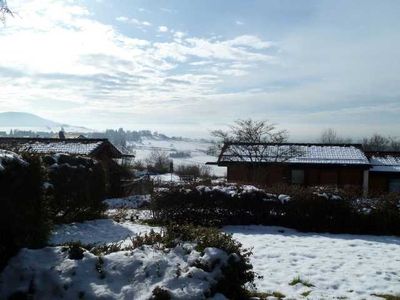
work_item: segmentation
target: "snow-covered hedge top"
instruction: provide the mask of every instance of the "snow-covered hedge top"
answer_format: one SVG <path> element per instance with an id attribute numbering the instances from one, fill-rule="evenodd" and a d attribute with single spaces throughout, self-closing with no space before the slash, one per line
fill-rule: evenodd
<path id="1" fill-rule="evenodd" d="M 23 165 L 28 164 L 18 155 L 10 151 L 0 149 L 0 172 L 5 170 L 7 163 L 12 161 L 16 161 Z"/>
<path id="2" fill-rule="evenodd" d="M 232 197 L 239 197 L 244 194 L 255 193 L 259 193 L 264 194 L 264 201 L 279 201 L 284 203 L 290 200 L 290 196 L 282 194 L 274 194 L 268 193 L 263 190 L 251 185 L 233 185 L 228 185 L 206 186 L 202 185 L 195 188 L 202 193 L 209 193 L 213 191 L 218 191 L 223 193 Z M 188 193 L 190 190 L 188 188 Z"/>
<path id="3" fill-rule="evenodd" d="M 361 150 L 353 146 L 338 146 L 316 145 L 287 145 L 249 144 L 231 144 L 233 145 L 228 145 L 222 154 L 219 162 L 229 162 L 240 161 L 249 162 L 253 161 L 262 162 L 276 162 L 299 163 L 326 164 L 370 164 L 367 158 Z"/>

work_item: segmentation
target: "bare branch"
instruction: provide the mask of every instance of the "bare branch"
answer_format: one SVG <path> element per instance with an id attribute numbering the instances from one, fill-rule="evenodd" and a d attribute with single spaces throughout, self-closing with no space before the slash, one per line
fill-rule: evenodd
<path id="1" fill-rule="evenodd" d="M 7 15 L 11 15 L 9 16 L 14 17 L 14 12 L 9 9 L 8 5 L 6 0 L 0 0 L 0 23 L 1 21 L 4 25 L 5 24 L 7 16 Z"/>

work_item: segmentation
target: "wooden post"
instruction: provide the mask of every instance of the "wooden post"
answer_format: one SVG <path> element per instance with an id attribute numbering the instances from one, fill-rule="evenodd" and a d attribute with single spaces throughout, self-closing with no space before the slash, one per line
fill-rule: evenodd
<path id="1" fill-rule="evenodd" d="M 368 169 L 363 171 L 363 196 L 366 197 L 368 196 L 369 178 L 369 171 Z"/>

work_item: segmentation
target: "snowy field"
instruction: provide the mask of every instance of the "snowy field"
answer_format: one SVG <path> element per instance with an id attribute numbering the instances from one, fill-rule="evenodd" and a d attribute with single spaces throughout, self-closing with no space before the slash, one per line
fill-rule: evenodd
<path id="1" fill-rule="evenodd" d="M 265 278 L 256 280 L 257 288 L 260 292 L 279 292 L 287 296 L 287 299 L 382 299 L 371 295 L 374 294 L 387 294 L 396 295 L 400 294 L 400 238 L 387 236 L 370 236 L 343 234 L 331 234 L 301 233 L 291 229 L 277 227 L 255 226 L 226 226 L 223 231 L 230 233 L 247 248 L 253 247 L 253 255 L 251 259 L 256 272 Z M 290 285 L 289 283 L 297 277 L 314 286 L 308 287 L 301 283 Z M 302 294 L 308 296 L 303 298 Z"/>
<path id="2" fill-rule="evenodd" d="M 181 152 L 189 152 L 191 157 L 185 158 L 173 158 L 174 164 L 177 165 L 183 165 L 192 164 L 203 165 L 207 162 L 216 162 L 218 157 L 211 156 L 206 154 L 207 149 L 211 146 L 211 143 L 204 142 L 200 141 L 185 141 L 163 140 L 149 139 L 143 138 L 141 142 L 129 142 L 129 145 L 134 146 L 135 156 L 137 160 L 144 160 L 148 157 L 152 150 L 156 149 L 164 151 L 170 154 L 178 151 Z M 226 176 L 226 167 L 210 166 L 212 173 L 218 176 Z"/>

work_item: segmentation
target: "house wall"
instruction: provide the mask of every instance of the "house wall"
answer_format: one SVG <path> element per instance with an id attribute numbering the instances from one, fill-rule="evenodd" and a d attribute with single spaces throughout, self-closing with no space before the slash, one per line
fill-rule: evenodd
<path id="1" fill-rule="evenodd" d="M 389 190 L 390 180 L 395 179 L 400 179 L 400 175 L 399 173 L 395 173 L 375 172 L 370 172 L 370 174 L 369 187 L 371 192 L 379 193 L 380 192 L 387 192 L 391 191 Z"/>
<path id="2" fill-rule="evenodd" d="M 300 170 L 304 170 L 304 186 L 326 185 L 345 186 L 356 186 L 361 188 L 363 183 L 363 169 L 357 168 L 334 166 L 330 167 L 314 166 L 304 166 L 278 165 L 280 164 L 272 165 L 254 166 L 247 164 L 237 164 L 228 166 L 227 170 L 227 178 L 229 182 L 264 185 L 268 186 L 276 184 L 291 184 L 292 178 L 292 169 Z"/>

